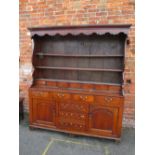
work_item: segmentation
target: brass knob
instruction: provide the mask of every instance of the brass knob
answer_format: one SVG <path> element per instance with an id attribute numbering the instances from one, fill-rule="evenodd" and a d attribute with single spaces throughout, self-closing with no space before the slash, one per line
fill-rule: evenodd
<path id="1" fill-rule="evenodd" d="M 107 97 L 106 96 L 105 101 L 110 102 L 112 101 L 112 98 L 111 97 Z"/>
<path id="2" fill-rule="evenodd" d="M 64 94 L 60 94 L 58 93 L 59 98 L 60 97 L 64 97 Z"/>
<path id="3" fill-rule="evenodd" d="M 87 96 L 83 97 L 85 96 L 80 96 L 81 99 L 86 100 L 87 98 Z"/>
<path id="4" fill-rule="evenodd" d="M 81 115 L 81 118 L 84 118 L 84 115 Z"/>

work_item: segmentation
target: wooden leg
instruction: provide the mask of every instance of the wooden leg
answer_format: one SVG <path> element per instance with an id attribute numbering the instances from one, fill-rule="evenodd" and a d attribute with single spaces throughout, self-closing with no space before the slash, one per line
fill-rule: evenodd
<path id="1" fill-rule="evenodd" d="M 23 111 L 21 115 L 22 119 L 23 121 L 24 119 L 24 113 Z"/>
<path id="2" fill-rule="evenodd" d="M 120 139 L 116 139 L 115 142 L 117 144 L 118 144 L 122 141 Z"/>
<path id="3" fill-rule="evenodd" d="M 24 118 L 24 113 L 23 102 L 23 98 L 20 98 L 19 101 L 19 121 L 23 120 Z"/>
<path id="4" fill-rule="evenodd" d="M 31 126 L 29 126 L 30 131 L 31 130 L 34 130 L 35 128 Z"/>
<path id="5" fill-rule="evenodd" d="M 77 136 L 73 134 L 69 134 L 69 137 L 73 138 Z"/>

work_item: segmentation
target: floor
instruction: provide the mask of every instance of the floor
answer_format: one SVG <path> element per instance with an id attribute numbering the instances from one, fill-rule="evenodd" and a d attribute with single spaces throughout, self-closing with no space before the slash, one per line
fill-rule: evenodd
<path id="1" fill-rule="evenodd" d="M 29 130 L 27 118 L 25 118 L 24 121 L 21 121 L 19 127 L 19 155 L 134 155 L 135 153 L 135 133 L 134 129 L 130 128 L 125 128 L 123 129 L 122 138 L 120 143 L 116 143 L 115 141 L 111 140 L 81 136 L 71 136 L 68 134 L 37 129 L 33 130 Z"/>

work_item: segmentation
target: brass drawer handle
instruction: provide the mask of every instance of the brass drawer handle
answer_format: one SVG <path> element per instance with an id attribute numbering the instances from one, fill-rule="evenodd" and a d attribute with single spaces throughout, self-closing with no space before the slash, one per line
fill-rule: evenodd
<path id="1" fill-rule="evenodd" d="M 87 96 L 83 97 L 85 96 L 80 96 L 81 99 L 86 100 L 87 98 Z"/>
<path id="2" fill-rule="evenodd" d="M 41 91 L 43 92 L 33 92 L 33 95 L 39 97 L 47 97 L 51 94 L 49 92 L 45 92 Z"/>
<path id="3" fill-rule="evenodd" d="M 112 100 L 112 98 L 108 97 L 106 97 L 105 100 L 107 102 L 111 102 Z"/>
<path id="4" fill-rule="evenodd" d="M 64 97 L 64 94 L 60 94 L 58 93 L 59 98 L 60 97 Z"/>
<path id="5" fill-rule="evenodd" d="M 81 118 L 84 118 L 86 116 L 82 115 L 81 114 Z"/>

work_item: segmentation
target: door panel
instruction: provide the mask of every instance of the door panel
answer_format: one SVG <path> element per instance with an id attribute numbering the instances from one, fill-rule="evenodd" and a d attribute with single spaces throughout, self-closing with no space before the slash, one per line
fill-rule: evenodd
<path id="1" fill-rule="evenodd" d="M 43 99 L 41 98 L 36 98 L 38 99 L 34 99 L 32 100 L 33 108 L 32 106 L 33 110 L 32 108 L 33 112 L 33 121 L 34 123 L 47 125 L 54 126 L 55 122 L 55 105 L 52 101 Z"/>
<path id="2" fill-rule="evenodd" d="M 89 124 L 89 131 L 92 133 L 97 134 L 110 136 L 111 135 L 115 135 L 117 130 L 118 112 L 118 108 L 105 107 L 96 105 L 91 105 L 90 107 Z"/>
<path id="3" fill-rule="evenodd" d="M 113 124 L 113 112 L 109 111 L 111 110 L 105 109 L 101 109 L 97 110 L 93 112 L 92 123 L 92 127 L 96 129 L 112 130 Z"/>

